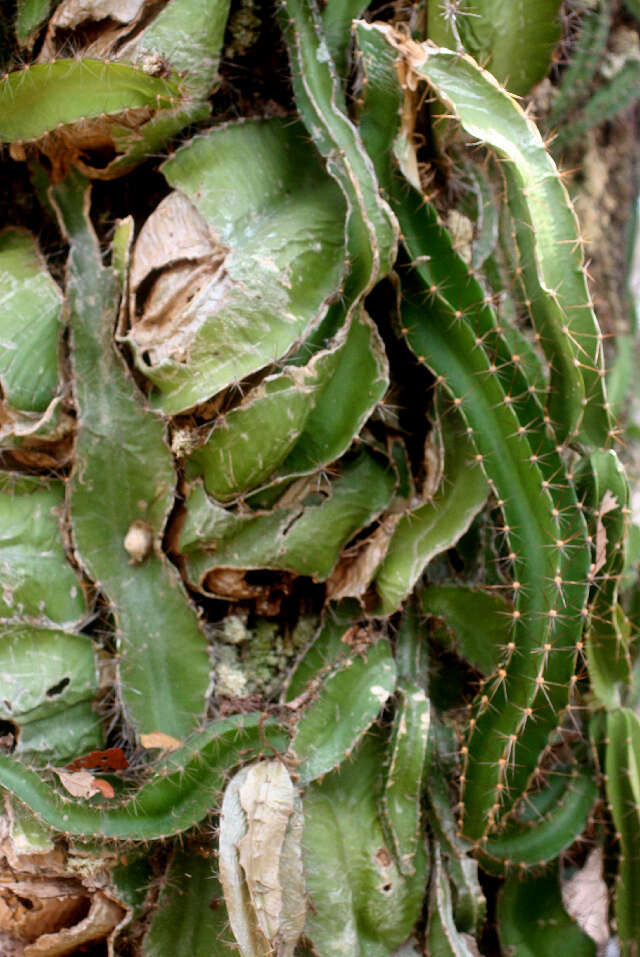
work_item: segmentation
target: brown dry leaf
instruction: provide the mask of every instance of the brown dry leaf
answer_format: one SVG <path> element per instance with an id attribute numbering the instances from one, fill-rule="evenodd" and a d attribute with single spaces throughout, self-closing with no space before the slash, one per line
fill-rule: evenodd
<path id="1" fill-rule="evenodd" d="M 130 275 L 131 295 L 135 296 L 143 282 L 154 273 L 180 262 L 198 263 L 208 259 L 220 246 L 210 232 L 208 225 L 188 198 L 179 192 L 173 192 L 164 198 L 145 222 L 137 238 L 132 256 Z M 131 310 L 135 310 L 135 302 L 131 300 Z"/>
<path id="2" fill-rule="evenodd" d="M 63 0 L 51 19 L 50 23 L 54 22 L 57 27 L 67 29 L 74 27 L 86 22 L 97 22 L 110 19 L 123 24 L 132 22 L 138 15 L 145 4 L 145 0 Z"/>
<path id="3" fill-rule="evenodd" d="M 4 441 L 14 439 L 23 440 L 41 435 L 50 441 L 70 433 L 75 423 L 61 408 L 63 401 L 62 396 L 56 396 L 52 400 L 46 410 L 38 413 L 12 409 L 6 401 L 0 401 L 0 440 Z"/>
<path id="4" fill-rule="evenodd" d="M 24 948 L 22 944 L 14 938 L 7 934 L 0 932 L 0 953 L 5 957 L 24 957 Z"/>
<path id="5" fill-rule="evenodd" d="M 72 461 L 73 435 L 71 429 L 66 429 L 64 433 L 59 436 L 55 435 L 51 438 L 47 437 L 29 437 L 15 441 L 7 440 L 7 448 L 2 448 L 4 444 L 0 439 L 0 456 L 2 460 L 2 469 L 10 471 L 18 471 L 39 469 L 57 471 Z"/>
<path id="6" fill-rule="evenodd" d="M 306 906 L 301 853 L 302 828 L 303 824 L 301 802 L 284 764 L 277 759 L 256 763 L 238 773 L 228 786 L 222 808 L 220 839 L 220 878 L 223 886 L 230 922 L 240 948 L 245 957 L 293 957 L 295 947 L 304 927 Z"/>
<path id="7" fill-rule="evenodd" d="M 262 596 L 266 591 L 264 586 L 248 584 L 245 579 L 246 571 L 242 569 L 224 568 L 213 568 L 207 572 L 204 582 L 204 586 L 208 592 L 218 597 L 234 600 L 250 599 Z"/>
<path id="8" fill-rule="evenodd" d="M 425 479 L 420 498 L 420 503 L 425 503 L 435 495 L 443 479 L 444 467 L 444 444 L 442 438 L 439 419 L 425 440 L 423 466 L 425 473 Z"/>
<path id="9" fill-rule="evenodd" d="M 148 749 L 159 749 L 167 751 L 173 751 L 183 746 L 183 742 L 160 731 L 155 731 L 150 733 L 140 735 L 140 742 L 143 748 Z"/>
<path id="10" fill-rule="evenodd" d="M 453 248 L 464 261 L 470 269 L 472 265 L 474 232 L 474 226 L 472 221 L 462 213 L 455 209 L 451 209 L 447 213 L 445 220 L 445 225 L 453 240 Z"/>
<path id="11" fill-rule="evenodd" d="M 113 787 L 109 781 L 102 779 L 98 778 L 94 778 L 94 784 L 98 789 L 104 798 L 113 799 L 115 796 L 115 792 Z"/>
<path id="12" fill-rule="evenodd" d="M 608 513 L 618 508 L 618 500 L 608 489 L 603 496 L 598 512 L 597 519 L 595 546 L 595 559 L 590 571 L 592 576 L 595 576 L 606 563 L 606 557 L 607 535 L 602 519 Z"/>
<path id="13" fill-rule="evenodd" d="M 128 337 L 148 353 L 152 365 L 169 357 L 178 361 L 188 353 L 189 344 L 201 321 L 191 305 L 203 291 L 207 289 L 208 307 L 222 299 L 230 281 L 222 266 L 229 251 L 221 245 L 193 204 L 182 193 L 174 192 L 164 199 L 146 221 L 134 246 L 129 279 L 129 320 L 132 327 Z"/>
<path id="14" fill-rule="evenodd" d="M 376 639 L 373 632 L 359 625 L 354 625 L 347 629 L 341 638 L 341 642 L 345 644 L 353 654 L 362 656 L 366 658 L 366 653 Z"/>
<path id="15" fill-rule="evenodd" d="M 17 841 L 11 833 L 14 810 L 11 799 L 5 798 L 7 819 L 0 818 L 0 831 L 4 822 L 6 833 L 0 842 L 0 956 L 5 957 L 23 957 L 30 954 L 46 957 L 65 954 L 75 954 L 85 939 L 98 939 L 111 934 L 114 927 L 122 921 L 127 908 L 111 902 L 91 905 L 95 896 L 105 898 L 104 882 L 114 857 L 110 854 L 100 860 L 74 852 L 69 854 L 67 849 L 58 843 L 38 852 L 20 853 L 25 841 Z M 90 935 L 86 927 L 89 914 Z M 111 914 L 108 921 L 105 914 Z"/>
<path id="16" fill-rule="evenodd" d="M 78 881 L 61 878 L 36 878 L 18 875 L 0 868 L 0 932 L 6 932 L 15 939 L 27 943 L 35 940 L 43 934 L 49 934 L 74 923 L 86 913 L 88 893 Z"/>
<path id="17" fill-rule="evenodd" d="M 244 872 L 259 926 L 268 941 L 273 941 L 278 933 L 283 900 L 283 889 L 280 883 L 279 865 L 283 842 L 294 804 L 294 788 L 284 765 L 277 760 L 253 765 L 239 791 L 240 803 L 247 817 L 247 833 L 237 843 L 240 864 Z"/>
<path id="18" fill-rule="evenodd" d="M 76 52 L 83 55 L 106 59 L 112 55 L 116 44 L 131 32 L 144 12 L 146 7 L 151 5 L 152 0 L 63 0 L 50 18 L 45 39 L 37 62 L 49 62 L 64 53 L 64 44 L 69 42 L 70 32 L 77 46 Z M 61 34 L 59 43 L 57 33 Z M 75 32 L 81 26 L 81 31 Z"/>
<path id="19" fill-rule="evenodd" d="M 122 111 L 117 115 L 91 117 L 60 127 L 45 134 L 35 144 L 12 143 L 9 148 L 10 155 L 14 160 L 23 161 L 34 152 L 42 152 L 48 159 L 52 167 L 51 178 L 55 180 L 63 177 L 71 166 L 76 166 L 79 171 L 90 178 L 108 180 L 120 174 L 117 169 L 114 173 L 110 162 L 106 167 L 96 167 L 86 162 L 86 154 L 95 151 L 115 149 L 113 132 L 116 121 L 120 133 L 126 130 L 134 133 L 152 117 L 154 111 L 148 105 Z"/>
<path id="20" fill-rule="evenodd" d="M 75 954 L 83 944 L 107 938 L 124 918 L 126 914 L 126 910 L 99 890 L 92 898 L 89 912 L 83 920 L 71 927 L 67 927 L 55 933 L 42 935 L 33 943 L 24 948 L 24 957 L 64 957 Z"/>
<path id="21" fill-rule="evenodd" d="M 214 567 L 208 571 L 199 587 L 206 594 L 233 601 L 251 600 L 254 604 L 256 613 L 268 617 L 274 617 L 279 614 L 283 597 L 290 593 L 293 576 L 283 573 L 275 577 L 271 584 L 249 584 L 246 579 L 247 570 L 221 567 Z"/>
<path id="22" fill-rule="evenodd" d="M 0 397 L 0 454 L 7 459 L 2 468 L 41 468 L 56 469 L 69 461 L 76 420 L 67 413 L 65 406 L 66 398 L 56 395 L 44 412 L 35 413 L 12 409 L 9 404 Z"/>
<path id="23" fill-rule="evenodd" d="M 590 853 L 584 866 L 570 880 L 563 883 L 562 888 L 563 903 L 567 911 L 585 933 L 591 937 L 600 948 L 606 945 L 610 937 L 608 919 L 609 896 L 607 886 L 603 878 L 603 856 L 601 847 L 596 847 Z"/>
<path id="24" fill-rule="evenodd" d="M 359 598 L 365 593 L 376 571 L 385 555 L 395 527 L 401 516 L 401 514 L 387 516 L 368 538 L 358 544 L 354 554 L 344 553 L 327 581 L 327 599 L 338 600 L 348 597 Z"/>
<path id="25" fill-rule="evenodd" d="M 72 796 L 77 797 L 89 798 L 99 793 L 102 793 L 102 789 L 98 786 L 96 778 L 88 771 L 84 770 L 72 772 L 57 770 L 57 773 L 63 786 Z"/>

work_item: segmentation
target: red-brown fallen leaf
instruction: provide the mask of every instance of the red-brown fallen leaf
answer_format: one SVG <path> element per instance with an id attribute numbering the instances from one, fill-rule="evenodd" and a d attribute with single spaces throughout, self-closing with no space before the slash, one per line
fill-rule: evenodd
<path id="1" fill-rule="evenodd" d="M 94 786 L 97 787 L 104 797 L 108 799 L 111 799 L 115 797 L 115 792 L 113 787 L 110 782 L 104 779 L 96 778 L 94 776 L 93 781 Z"/>
<path id="2" fill-rule="evenodd" d="M 603 521 L 604 516 L 618 507 L 618 500 L 608 489 L 604 495 L 600 504 L 597 517 L 595 558 L 590 570 L 590 575 L 592 578 L 602 569 L 606 562 L 607 557 L 606 550 L 608 542 L 606 530 Z"/>
<path id="3" fill-rule="evenodd" d="M 129 764 L 121 748 L 116 747 L 103 750 L 95 750 L 83 756 L 77 758 L 66 766 L 66 770 L 75 771 L 83 769 L 111 771 L 123 770 L 128 768 Z"/>

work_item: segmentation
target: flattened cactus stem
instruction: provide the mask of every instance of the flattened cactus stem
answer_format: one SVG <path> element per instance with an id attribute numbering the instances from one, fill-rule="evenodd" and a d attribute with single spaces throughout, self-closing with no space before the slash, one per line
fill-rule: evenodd
<path id="1" fill-rule="evenodd" d="M 179 99 L 179 88 L 175 82 L 150 76 L 143 71 L 123 63 L 106 63 L 100 60 L 86 59 L 82 60 L 59 60 L 52 64 L 36 64 L 6 76 L 0 80 L 0 139 L 6 142 L 35 141 L 63 125 L 111 114 L 115 117 L 123 111 L 141 108 L 167 108 Z"/>
<path id="2" fill-rule="evenodd" d="M 100 250 L 88 217 L 89 194 L 87 180 L 74 173 L 53 188 L 52 196 L 70 246 L 67 280 L 68 306 L 71 318 L 71 363 L 78 416 L 75 447 L 76 464 L 68 484 L 67 495 L 77 560 L 112 604 L 119 647 L 118 666 L 121 699 L 127 716 L 139 734 L 160 731 L 181 739 L 200 724 L 211 679 L 206 640 L 177 573 L 158 546 L 172 503 L 176 477 L 171 455 L 165 443 L 163 423 L 148 410 L 115 349 L 112 339 L 119 289 L 114 271 L 103 267 Z"/>
<path id="3" fill-rule="evenodd" d="M 155 765 L 153 774 L 147 782 L 119 803 L 92 805 L 62 794 L 44 779 L 43 775 L 29 768 L 10 756 L 0 755 L 0 784 L 27 805 L 41 821 L 58 831 L 78 837 L 124 840 L 152 841 L 178 834 L 203 820 L 216 806 L 228 773 L 235 766 L 258 756 L 262 751 L 283 750 L 287 740 L 274 722 L 264 721 L 264 716 L 253 713 L 220 720 L 193 735 L 186 744 Z"/>
<path id="4" fill-rule="evenodd" d="M 607 727 L 608 743 L 606 751 L 606 773 L 608 798 L 620 846 L 619 868 L 615 893 L 615 910 L 623 957 L 637 957 L 640 934 L 640 910 L 637 905 L 640 898 L 640 858 L 637 851 L 640 846 L 640 723 L 635 713 L 628 709 L 614 709 L 608 714 Z"/>

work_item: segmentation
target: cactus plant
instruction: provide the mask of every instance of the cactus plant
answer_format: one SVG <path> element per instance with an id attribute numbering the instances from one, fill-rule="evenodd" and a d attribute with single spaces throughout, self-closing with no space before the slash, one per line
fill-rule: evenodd
<path id="1" fill-rule="evenodd" d="M 606 339 L 596 318 L 580 230 L 564 180 L 531 114 L 517 101 L 547 74 L 555 87 L 546 127 L 578 114 L 553 149 L 610 116 L 638 65 L 632 58 L 608 81 L 597 73 L 616 6 L 595 3 L 575 31 L 566 4 L 459 0 L 368 9 L 362 2 L 280 0 L 274 8 L 215 0 L 168 0 L 153 4 L 23 2 L 1 43 L 0 138 L 10 147 L 0 160 L 18 179 L 0 234 L 0 776 L 7 883 L 0 895 L 0 942 L 25 953 L 73 953 L 94 943 L 119 956 L 390 957 L 397 954 L 546 956 L 558 931 L 575 957 L 595 954 L 595 945 L 562 903 L 562 876 L 595 840 L 611 857 L 606 875 L 620 954 L 635 957 L 640 940 L 636 910 L 640 740 L 634 694 L 637 571 L 627 483 L 605 380 Z M 27 919 L 19 887 L 40 895 L 64 884 L 69 913 L 52 925 L 43 904 Z M 563 32 L 572 60 L 563 72 L 553 48 Z M 619 364 L 612 379 L 615 411 L 626 402 Z"/>

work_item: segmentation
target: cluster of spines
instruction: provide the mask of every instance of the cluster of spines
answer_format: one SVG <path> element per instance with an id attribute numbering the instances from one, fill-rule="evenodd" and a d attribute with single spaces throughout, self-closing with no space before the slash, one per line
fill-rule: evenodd
<path id="1" fill-rule="evenodd" d="M 521 239 L 538 213 L 520 210 L 513 199 L 536 203 L 530 185 L 528 197 L 512 172 L 509 193 L 515 225 L 514 243 L 519 275 L 525 280 L 523 302 L 532 313 L 538 343 L 544 347 L 552 374 L 551 405 L 544 409 L 539 401 L 545 387 L 538 372 L 530 380 L 521 357 L 511 349 L 492 308 L 491 298 L 447 245 L 445 235 L 419 197 L 411 201 L 402 187 L 395 189 L 394 206 L 416 274 L 405 283 L 401 330 L 419 361 L 429 366 L 463 418 L 504 516 L 504 548 L 513 566 L 513 632 L 498 670 L 486 680 L 470 710 L 468 738 L 462 748 L 460 831 L 481 847 L 500 828 L 515 804 L 532 786 L 549 739 L 574 713 L 579 676 L 576 672 L 583 650 L 582 632 L 587 614 L 589 550 L 583 507 L 576 494 L 566 443 L 587 415 L 587 433 L 607 439 L 608 423 L 604 397 L 602 336 L 593 318 L 577 232 L 568 257 L 573 278 L 554 290 L 541 282 L 532 244 Z M 575 401 L 569 416 L 561 409 L 563 422 L 554 419 L 562 400 L 554 370 L 558 339 L 568 381 L 575 385 Z M 571 232 L 572 215 L 564 189 L 555 198 L 569 210 L 561 216 L 559 243 L 566 246 L 563 230 Z M 533 297 L 543 298 L 543 312 L 535 312 Z M 545 166 L 545 175 L 560 177 Z M 570 286 L 576 299 L 566 298 Z M 548 268 L 545 281 L 554 273 Z"/>
<path id="2" fill-rule="evenodd" d="M 636 102 L 640 96 L 640 63 L 635 58 L 627 62 L 614 76 L 600 87 L 589 100 L 573 122 L 565 125 L 555 140 L 555 147 L 559 150 L 569 145 L 579 138 L 612 118 Z"/>
<path id="3" fill-rule="evenodd" d="M 593 95 L 589 96 L 595 77 L 602 63 L 612 23 L 612 10 L 610 0 L 600 0 L 595 8 L 585 14 L 576 40 L 571 51 L 570 63 L 562 76 L 547 124 L 554 130 L 553 145 L 556 150 L 562 149 L 615 115 L 636 100 L 640 94 L 640 70 L 636 60 L 628 60 L 616 74 L 603 82 Z M 571 122 L 566 121 L 572 113 L 576 113 Z"/>
<path id="4" fill-rule="evenodd" d="M 579 32 L 570 52 L 570 62 L 563 74 L 555 98 L 550 116 L 550 124 L 555 126 L 564 121 L 588 94 L 590 86 L 601 64 L 611 26 L 612 13 L 610 0 L 599 0 L 597 6 L 585 14 L 580 25 Z"/>
<path id="5" fill-rule="evenodd" d="M 432 262 L 446 275 L 451 275 L 453 251 L 446 249 L 448 241 L 432 214 L 430 251 L 439 253 L 418 267 L 425 282 L 430 323 L 443 322 L 442 335 L 455 340 L 456 360 L 434 352 L 422 356 L 436 373 L 442 386 L 450 392 L 452 404 L 465 417 L 487 475 L 494 488 L 505 517 L 505 543 L 514 566 L 513 637 L 505 649 L 505 658 L 497 672 L 487 680 L 472 709 L 470 739 L 463 747 L 463 803 L 468 778 L 487 758 L 487 740 L 477 746 L 474 739 L 478 724 L 491 727 L 492 750 L 496 749 L 494 731 L 502 741 L 493 788 L 495 797 L 478 822 L 477 810 L 465 808 L 463 831 L 473 830 L 481 823 L 480 831 L 470 835 L 478 839 L 495 827 L 537 766 L 537 758 L 564 707 L 569 706 L 567 687 L 572 689 L 576 658 L 575 635 L 581 633 L 586 563 L 582 517 L 553 432 L 548 428 L 537 395 L 500 334 L 499 325 L 480 285 L 470 276 L 464 284 L 428 275 Z M 517 489 L 510 488 L 497 463 L 503 451 L 486 437 L 492 427 L 481 420 L 488 400 L 500 420 L 500 440 L 538 478 L 531 488 L 527 514 L 519 509 Z M 551 554 L 542 565 L 550 581 L 540 583 L 526 566 L 531 547 L 517 525 L 539 512 L 546 500 L 547 527 L 537 545 Z M 459 388 L 462 377 L 449 367 L 463 356 L 470 357 L 473 368 L 467 372 L 468 390 Z M 404 331 L 415 350 L 420 337 L 417 325 L 412 331 L 405 324 Z M 536 738 L 523 770 L 518 756 L 527 750 L 526 740 Z M 511 713 L 503 728 L 491 716 Z M 474 411 L 480 392 L 486 393 Z M 410 251 L 417 240 L 408 239 Z M 414 234 L 425 236 L 424 228 Z"/>

